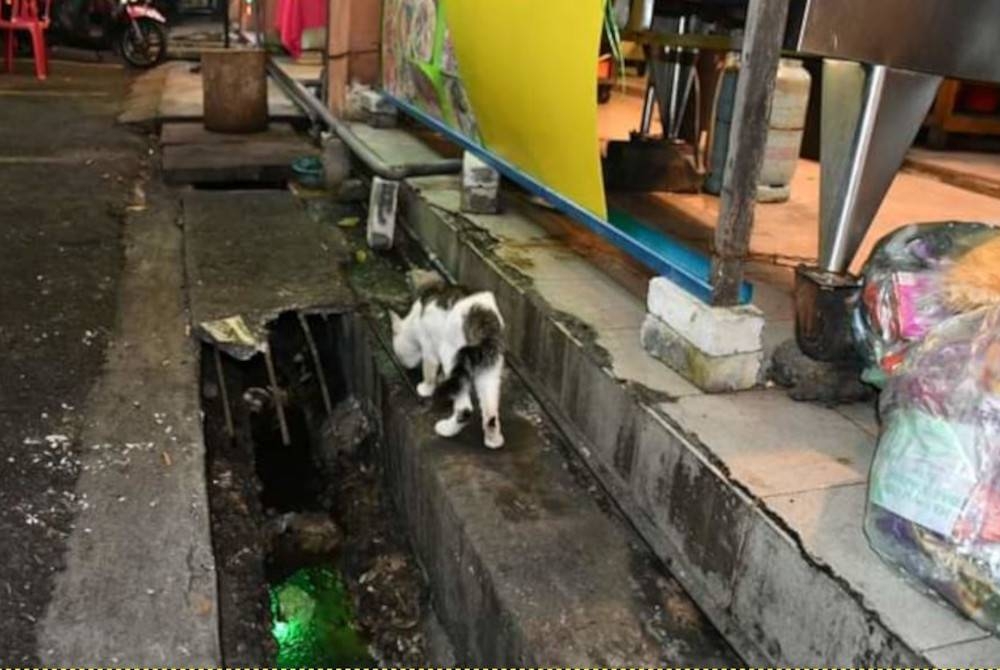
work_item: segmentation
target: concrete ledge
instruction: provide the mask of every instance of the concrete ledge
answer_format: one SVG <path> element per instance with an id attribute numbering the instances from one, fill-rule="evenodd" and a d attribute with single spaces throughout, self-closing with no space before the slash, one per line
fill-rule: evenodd
<path id="1" fill-rule="evenodd" d="M 435 607 L 454 645 L 458 664 L 564 667 L 685 664 L 697 661 L 721 667 L 737 663 L 736 656 L 660 568 L 641 540 L 618 519 L 602 509 L 599 497 L 588 492 L 588 474 L 567 463 L 566 452 L 521 383 L 509 378 L 505 381 L 503 413 L 507 447 L 497 452 L 483 448 L 481 431 L 471 428 L 457 438 L 446 440 L 433 435 L 432 422 L 446 410 L 422 404 L 387 356 L 370 322 L 361 316 L 342 319 L 343 365 L 357 395 L 368 401 L 381 421 L 384 435 L 382 461 L 388 486 L 411 531 L 413 543 L 430 580 Z"/>
<path id="2" fill-rule="evenodd" d="M 910 587 L 868 551 L 861 534 L 858 508 L 829 523 L 823 494 L 845 484 L 862 489 L 875 436 L 864 417 L 790 401 L 784 394 L 765 391 L 706 396 L 661 370 L 667 393 L 615 374 L 618 369 L 646 369 L 657 364 L 639 346 L 639 332 L 646 315 L 642 305 L 633 306 L 594 269 L 579 269 L 576 263 L 535 265 L 535 259 L 547 258 L 559 244 L 524 214 L 470 219 L 458 215 L 458 179 L 428 178 L 409 181 L 403 198 L 405 224 L 457 279 L 470 287 L 493 290 L 508 321 L 511 360 L 623 512 L 748 663 L 774 665 L 926 665 L 937 659 L 955 659 L 957 650 L 971 649 L 977 659 L 1000 647 L 988 634 Z M 612 356 L 603 344 L 618 334 L 619 350 Z M 920 616 L 898 617 L 903 610 Z"/>
<path id="3" fill-rule="evenodd" d="M 218 627 L 219 605 L 210 531 L 204 448 L 199 405 L 197 356 L 183 329 L 186 322 L 182 255 L 183 237 L 170 196 L 153 182 L 148 185 L 149 208 L 128 214 L 125 228 L 126 258 L 119 295 L 118 323 L 102 376 L 87 398 L 75 500 L 82 501 L 67 546 L 64 571 L 58 576 L 45 619 L 40 622 L 39 655 L 46 666 L 113 664 L 134 667 L 155 667 L 173 664 L 214 668 L 222 662 Z"/>

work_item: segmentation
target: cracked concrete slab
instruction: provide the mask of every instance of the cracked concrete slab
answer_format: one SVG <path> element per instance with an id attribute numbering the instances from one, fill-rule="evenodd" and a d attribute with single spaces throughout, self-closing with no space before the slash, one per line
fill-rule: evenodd
<path id="1" fill-rule="evenodd" d="M 243 359 L 262 349 L 265 338 L 264 326 L 283 312 L 289 310 L 340 312 L 350 309 L 356 301 L 340 270 L 345 252 L 339 238 L 329 229 L 311 219 L 298 201 L 288 191 L 193 191 L 185 194 L 182 201 L 186 243 L 185 259 L 192 322 L 198 335 L 214 342 L 205 325 L 240 316 L 255 344 L 226 346 L 227 352 Z"/>

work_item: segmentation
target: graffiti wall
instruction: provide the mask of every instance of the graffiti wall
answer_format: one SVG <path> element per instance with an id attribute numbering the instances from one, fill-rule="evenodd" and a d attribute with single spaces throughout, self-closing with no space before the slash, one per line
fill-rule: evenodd
<path id="1" fill-rule="evenodd" d="M 605 219 L 606 210 L 597 133 L 596 64 L 600 41 L 604 0 L 385 0 L 383 7 L 383 85 L 389 93 L 418 107 L 579 205 Z"/>

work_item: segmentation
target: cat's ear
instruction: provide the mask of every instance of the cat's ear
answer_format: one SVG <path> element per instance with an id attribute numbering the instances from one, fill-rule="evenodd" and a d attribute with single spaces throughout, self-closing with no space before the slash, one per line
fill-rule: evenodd
<path id="1" fill-rule="evenodd" d="M 390 310 L 390 315 L 392 327 L 392 331 L 394 335 L 399 333 L 402 326 L 403 320 L 394 310 Z"/>

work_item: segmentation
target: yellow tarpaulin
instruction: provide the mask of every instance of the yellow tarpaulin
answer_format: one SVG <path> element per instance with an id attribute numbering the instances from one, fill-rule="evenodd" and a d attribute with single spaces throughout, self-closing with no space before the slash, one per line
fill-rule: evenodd
<path id="1" fill-rule="evenodd" d="M 607 218 L 597 130 L 596 70 L 602 25 L 604 0 L 440 0 L 450 32 L 462 83 L 469 98 L 484 145 L 539 181 L 602 218 Z"/>

